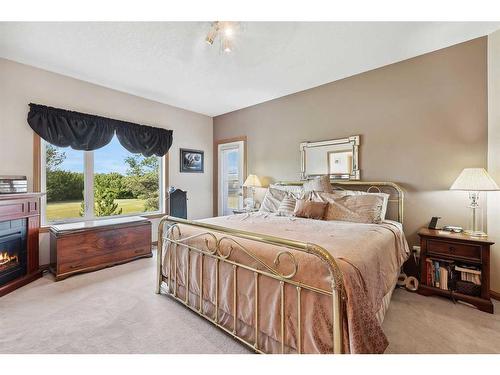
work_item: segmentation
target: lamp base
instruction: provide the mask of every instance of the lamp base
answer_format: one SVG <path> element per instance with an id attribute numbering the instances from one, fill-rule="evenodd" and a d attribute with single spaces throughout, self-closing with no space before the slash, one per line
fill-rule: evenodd
<path id="1" fill-rule="evenodd" d="M 469 236 L 474 237 L 487 237 L 488 235 L 484 232 L 481 231 L 465 230 L 464 233 Z"/>
<path id="2" fill-rule="evenodd" d="M 245 198 L 244 201 L 244 209 L 247 209 L 245 210 L 250 211 L 254 209 L 255 207 L 255 200 L 252 198 Z"/>
<path id="3" fill-rule="evenodd" d="M 478 202 L 479 198 L 479 192 L 470 191 L 469 194 L 470 203 L 469 207 L 470 213 L 470 219 L 468 227 L 469 229 L 464 232 L 471 237 L 487 237 L 487 234 L 483 230 L 483 211 Z"/>

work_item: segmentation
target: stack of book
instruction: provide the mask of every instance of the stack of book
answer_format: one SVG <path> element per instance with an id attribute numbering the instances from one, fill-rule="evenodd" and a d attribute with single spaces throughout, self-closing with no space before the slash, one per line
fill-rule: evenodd
<path id="1" fill-rule="evenodd" d="M 467 266 L 461 265 L 463 266 L 455 266 L 455 271 L 460 272 L 460 278 L 462 281 L 466 281 L 474 283 L 476 285 L 481 285 L 481 270 L 471 266 Z"/>
<path id="2" fill-rule="evenodd" d="M 450 284 L 456 277 L 454 270 L 454 265 L 452 261 L 443 260 L 439 260 L 427 258 L 427 285 L 446 290 L 452 289 Z"/>
<path id="3" fill-rule="evenodd" d="M 455 290 L 456 281 L 459 280 L 470 282 L 476 285 L 481 285 L 481 270 L 476 267 L 467 265 L 456 265 L 453 261 L 427 258 L 426 260 L 427 276 L 426 285 L 446 290 Z"/>

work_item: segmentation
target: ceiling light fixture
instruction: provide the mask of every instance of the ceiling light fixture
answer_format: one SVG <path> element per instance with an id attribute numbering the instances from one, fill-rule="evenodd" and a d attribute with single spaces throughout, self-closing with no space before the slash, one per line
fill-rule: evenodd
<path id="1" fill-rule="evenodd" d="M 232 37 L 234 29 L 233 31 L 233 28 L 229 25 L 224 29 L 224 33 L 226 37 Z"/>
<path id="2" fill-rule="evenodd" d="M 221 50 L 226 53 L 229 53 L 233 51 L 233 40 L 235 32 L 239 24 L 235 22 L 225 21 L 216 21 L 211 24 L 211 28 L 208 33 L 205 40 L 211 47 L 218 36 L 219 37 Z"/>

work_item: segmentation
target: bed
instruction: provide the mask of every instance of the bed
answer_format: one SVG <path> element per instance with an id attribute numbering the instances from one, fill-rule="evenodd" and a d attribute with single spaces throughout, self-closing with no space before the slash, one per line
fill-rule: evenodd
<path id="1" fill-rule="evenodd" d="M 156 292 L 165 294 L 181 303 L 259 353 L 383 353 L 389 343 L 381 327 L 401 266 L 408 256 L 408 246 L 402 229 L 404 193 L 396 183 L 388 182 L 339 181 L 333 184 L 336 188 L 389 193 L 387 219 L 378 224 L 362 224 L 343 221 L 327 221 L 278 216 L 259 212 L 192 221 L 167 216 L 162 219 L 159 226 Z"/>

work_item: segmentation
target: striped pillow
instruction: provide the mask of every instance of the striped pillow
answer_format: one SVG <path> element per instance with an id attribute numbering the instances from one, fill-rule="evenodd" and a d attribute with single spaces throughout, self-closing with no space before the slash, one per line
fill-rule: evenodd
<path id="1" fill-rule="evenodd" d="M 281 202 L 277 211 L 278 215 L 283 216 L 293 216 L 296 203 L 296 199 L 291 195 L 287 195 Z"/>
<path id="2" fill-rule="evenodd" d="M 286 192 L 278 189 L 268 188 L 265 196 L 261 204 L 259 211 L 262 212 L 276 213 L 277 212 L 281 202 L 286 196 L 287 194 Z"/>

